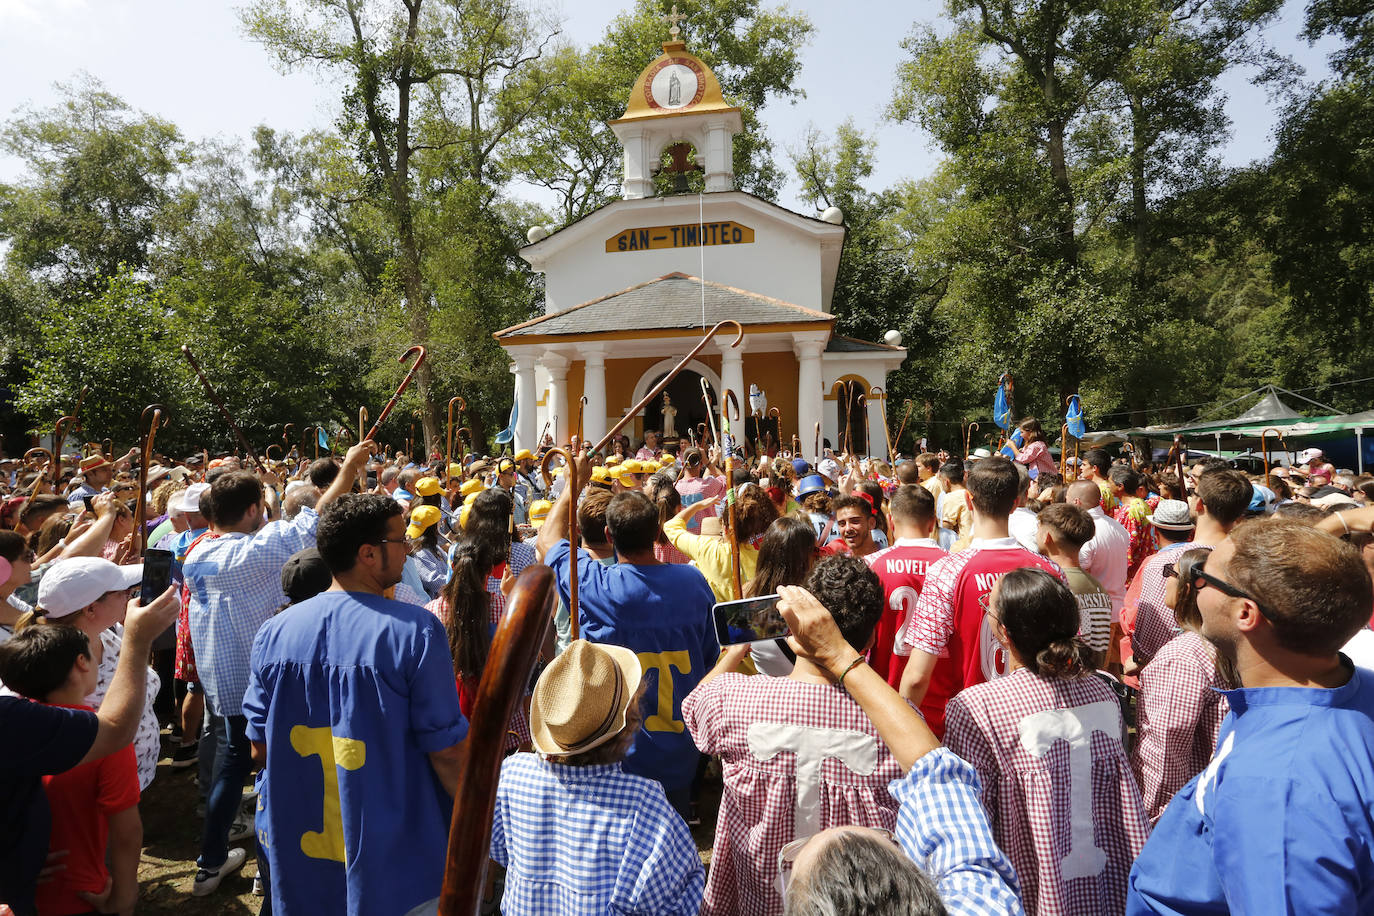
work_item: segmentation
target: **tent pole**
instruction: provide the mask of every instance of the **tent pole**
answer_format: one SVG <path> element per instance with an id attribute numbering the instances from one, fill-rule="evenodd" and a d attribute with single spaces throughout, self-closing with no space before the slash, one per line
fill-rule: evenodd
<path id="1" fill-rule="evenodd" d="M 1362 441 L 1363 428 L 1356 428 L 1357 450 L 1357 472 L 1360 476 L 1364 474 L 1364 467 Z"/>
<path id="2" fill-rule="evenodd" d="M 1221 440 L 1220 433 L 1215 434 L 1216 449 L 1218 456 L 1221 450 Z"/>

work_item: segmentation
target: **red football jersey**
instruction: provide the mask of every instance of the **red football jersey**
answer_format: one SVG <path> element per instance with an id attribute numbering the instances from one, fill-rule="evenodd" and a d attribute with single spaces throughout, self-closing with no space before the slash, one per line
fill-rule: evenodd
<path id="1" fill-rule="evenodd" d="M 963 688 L 1008 674 L 1009 657 L 987 621 L 984 605 L 998 577 L 1011 569 L 1036 566 L 1063 579 L 1059 566 L 1044 557 L 1026 550 L 1010 538 L 974 542 L 973 546 L 936 563 L 930 569 L 904 638 L 907 645 L 938 657 L 929 686 L 920 708 L 936 735 L 943 737 L 945 704 Z"/>
<path id="2" fill-rule="evenodd" d="M 874 631 L 874 641 L 868 657 L 869 664 L 895 688 L 899 686 L 910 648 L 901 638 L 910 622 L 929 567 L 948 555 L 934 539 L 900 539 L 893 545 L 864 558 L 880 579 L 884 590 L 885 610 Z"/>

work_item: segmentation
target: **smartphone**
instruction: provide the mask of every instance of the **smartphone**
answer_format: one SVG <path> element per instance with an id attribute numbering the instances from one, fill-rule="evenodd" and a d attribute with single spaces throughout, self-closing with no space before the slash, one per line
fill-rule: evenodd
<path id="1" fill-rule="evenodd" d="M 93 501 L 94 497 L 90 495 L 82 497 L 86 511 L 94 513 Z"/>
<path id="2" fill-rule="evenodd" d="M 712 612 L 712 617 L 718 641 L 721 646 L 766 640 L 787 636 L 789 632 L 788 626 L 777 610 L 778 594 L 764 596 L 714 604 Z"/>
<path id="3" fill-rule="evenodd" d="M 173 556 L 171 551 L 151 548 L 145 551 L 142 579 L 140 586 L 139 602 L 143 605 L 150 604 L 164 593 L 171 583 Z"/>

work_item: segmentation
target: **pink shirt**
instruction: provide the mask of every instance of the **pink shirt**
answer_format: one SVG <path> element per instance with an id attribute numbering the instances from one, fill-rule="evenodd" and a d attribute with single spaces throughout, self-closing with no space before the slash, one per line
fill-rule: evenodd
<path id="1" fill-rule="evenodd" d="M 1046 443 L 1042 441 L 1036 441 L 1018 452 L 1015 459 L 1019 463 L 1025 465 L 1036 474 L 1045 473 L 1057 473 L 1058 469 L 1050 454 Z"/>
<path id="2" fill-rule="evenodd" d="M 686 508 L 704 499 L 721 496 L 727 491 L 723 479 L 718 477 L 704 476 L 695 478 L 684 476 L 678 479 L 675 486 L 681 498 L 682 506 Z M 700 533 L 701 515 L 697 513 L 688 522 L 687 528 L 690 533 Z"/>

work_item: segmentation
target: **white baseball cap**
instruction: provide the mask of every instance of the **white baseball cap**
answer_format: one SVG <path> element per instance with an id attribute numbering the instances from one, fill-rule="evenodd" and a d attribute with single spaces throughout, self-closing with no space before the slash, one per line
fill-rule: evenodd
<path id="1" fill-rule="evenodd" d="M 68 616 L 90 605 L 107 593 L 115 591 L 126 591 L 140 584 L 143 571 L 143 564 L 120 566 L 102 558 L 81 557 L 58 561 L 43 575 L 38 587 L 37 604 L 47 618 L 60 618 Z"/>
<path id="2" fill-rule="evenodd" d="M 1307 463 L 1313 460 L 1323 457 L 1323 451 L 1319 448 L 1308 448 L 1301 453 L 1300 459 L 1302 463 Z"/>
<path id="3" fill-rule="evenodd" d="M 202 482 L 197 482 L 188 487 L 182 494 L 176 509 L 183 513 L 200 513 L 200 499 L 210 488 L 210 484 Z"/>

